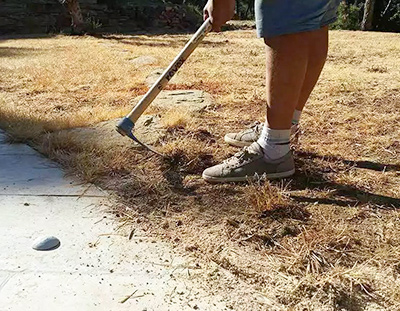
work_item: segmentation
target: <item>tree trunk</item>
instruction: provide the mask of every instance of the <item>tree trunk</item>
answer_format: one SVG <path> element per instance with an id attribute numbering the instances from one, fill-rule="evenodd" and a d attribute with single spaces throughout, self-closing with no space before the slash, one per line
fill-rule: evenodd
<path id="1" fill-rule="evenodd" d="M 80 33 L 84 32 L 84 21 L 80 7 L 78 0 L 66 0 L 65 2 L 67 5 L 68 10 L 71 16 L 71 20 L 72 31 L 75 33 Z"/>
<path id="2" fill-rule="evenodd" d="M 375 2 L 375 0 L 366 0 L 364 7 L 364 14 L 362 22 L 361 27 L 362 30 L 367 31 L 372 29 L 373 21 L 373 17 Z"/>

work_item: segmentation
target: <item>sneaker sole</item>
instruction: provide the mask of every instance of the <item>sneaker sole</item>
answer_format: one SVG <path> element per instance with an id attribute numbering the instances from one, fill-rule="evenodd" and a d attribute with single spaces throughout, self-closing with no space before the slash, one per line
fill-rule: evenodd
<path id="1" fill-rule="evenodd" d="M 224 137 L 224 141 L 230 145 L 238 147 L 244 147 L 249 146 L 254 142 L 246 142 L 238 140 L 233 139 L 225 135 Z"/>
<path id="2" fill-rule="evenodd" d="M 203 172 L 202 177 L 205 181 L 212 183 L 221 183 L 236 182 L 240 182 L 253 181 L 261 178 L 257 175 L 240 177 L 228 177 L 222 178 L 205 175 Z M 291 176 L 295 173 L 295 169 L 292 169 L 292 170 L 284 172 L 268 174 L 265 174 L 261 175 L 264 176 L 268 179 L 277 179 L 289 177 Z"/>

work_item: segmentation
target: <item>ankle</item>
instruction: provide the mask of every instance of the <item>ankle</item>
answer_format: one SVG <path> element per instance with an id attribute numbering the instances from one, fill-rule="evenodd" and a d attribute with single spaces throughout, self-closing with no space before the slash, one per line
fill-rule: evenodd
<path id="1" fill-rule="evenodd" d="M 269 161 L 275 160 L 282 157 L 287 154 L 290 150 L 290 136 L 291 130 L 277 130 L 269 128 L 265 125 L 257 142 L 263 150 L 264 155 L 264 159 L 268 162 Z"/>
<path id="2" fill-rule="evenodd" d="M 292 126 L 294 125 L 298 126 L 299 124 L 302 112 L 301 110 L 298 110 L 296 108 L 293 114 L 292 121 Z"/>

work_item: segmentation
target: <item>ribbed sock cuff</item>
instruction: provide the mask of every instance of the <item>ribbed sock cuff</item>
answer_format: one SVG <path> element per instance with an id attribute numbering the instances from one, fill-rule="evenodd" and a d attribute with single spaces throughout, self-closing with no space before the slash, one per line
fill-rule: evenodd
<path id="1" fill-rule="evenodd" d="M 289 142 L 290 140 L 291 129 L 280 130 L 277 130 L 269 128 L 265 125 L 264 126 L 260 136 L 258 140 L 258 144 L 259 143 L 261 147 L 263 143 L 264 145 L 264 142 L 275 143 L 280 143 Z"/>

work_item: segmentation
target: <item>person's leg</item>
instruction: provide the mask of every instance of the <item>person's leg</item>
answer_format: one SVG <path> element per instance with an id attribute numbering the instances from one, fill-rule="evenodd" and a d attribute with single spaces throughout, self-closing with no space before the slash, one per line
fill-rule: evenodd
<path id="1" fill-rule="evenodd" d="M 281 64 L 276 60 L 276 65 L 272 65 L 272 68 L 267 68 L 267 95 L 271 96 L 268 102 L 266 127 L 274 129 L 283 129 L 288 127 L 289 118 L 291 130 L 290 134 L 292 144 L 296 144 L 299 136 L 299 122 L 302 111 L 308 99 L 318 80 L 326 60 L 328 49 L 328 27 L 326 26 L 320 29 L 306 33 L 299 38 L 303 44 L 300 49 L 296 49 L 296 54 L 300 51 L 306 54 L 306 68 L 299 94 L 297 88 L 298 84 L 286 85 L 281 83 L 281 87 L 286 88 L 286 97 L 281 94 L 285 94 L 285 90 L 276 90 L 277 86 L 268 75 L 268 73 L 280 72 L 282 75 L 292 73 L 279 70 Z M 258 143 L 265 149 L 267 156 L 269 152 L 273 159 L 284 155 L 288 150 L 289 146 L 284 144 L 288 138 L 287 133 L 283 132 L 279 135 L 273 135 L 279 133 L 270 131 L 270 133 L 262 132 Z M 297 97 L 295 108 L 289 111 L 281 108 L 280 103 L 275 103 L 281 98 L 286 99 L 287 103 L 292 102 L 294 97 Z M 292 70 L 300 75 L 300 70 L 295 66 L 300 61 L 297 55 L 292 59 Z M 267 46 L 267 52 L 279 45 L 273 40 L 266 40 Z M 271 140 L 281 142 L 276 146 L 267 142 L 269 135 Z M 267 67 L 269 58 L 273 63 L 275 59 L 267 56 Z M 296 44 L 295 38 L 290 38 L 291 43 Z M 287 36 L 282 36 L 275 38 L 279 40 Z M 300 81 L 300 77 L 295 77 L 295 81 Z M 285 54 L 278 52 L 279 56 Z M 276 79 L 282 83 L 282 79 Z"/>
<path id="2" fill-rule="evenodd" d="M 324 50 L 325 45 L 323 41 L 315 41 L 321 36 L 315 35 L 324 32 L 324 28 L 316 30 L 274 37 L 271 39 L 265 39 L 266 46 L 266 84 L 267 108 L 266 121 L 263 129 L 257 141 L 263 150 L 265 162 L 269 162 L 281 158 L 290 152 L 290 137 L 292 132 L 296 132 L 292 138 L 293 144 L 298 136 L 298 125 L 292 123 L 296 116 L 299 120 L 300 111 L 296 110 L 301 100 L 302 109 L 317 80 L 322 68 L 320 60 L 321 56 L 316 60 L 312 59 L 320 50 Z"/>
<path id="3" fill-rule="evenodd" d="M 266 38 L 267 50 L 267 113 L 266 120 L 258 140 L 242 151 L 220 164 L 207 169 L 203 173 L 203 178 L 210 182 L 244 181 L 264 175 L 268 178 L 281 178 L 291 176 L 295 171 L 293 158 L 289 146 L 290 133 L 293 117 L 299 120 L 300 112 L 304 106 L 317 81 L 326 58 L 327 42 L 327 30 L 326 26 L 335 21 L 337 8 L 341 0 L 283 0 L 275 1 L 255 0 L 255 8 L 257 35 L 262 38 Z M 248 140 L 256 135 L 261 126 L 255 126 L 254 131 L 233 135 L 224 139 L 233 145 L 247 144 Z"/>
<path id="4" fill-rule="evenodd" d="M 279 62 L 286 61 L 281 59 L 282 57 L 278 60 L 274 54 L 278 53 L 279 47 L 284 40 L 292 39 L 294 35 L 281 36 L 267 41 L 266 43 L 270 42 L 271 46 L 267 46 L 267 63 L 270 68 L 267 71 L 268 90 L 271 89 L 273 94 L 277 94 L 282 93 L 282 89 L 286 87 L 283 91 L 290 98 L 286 98 L 286 101 L 293 102 L 294 98 L 298 97 L 297 103 L 294 112 L 291 117 L 291 132 L 292 136 L 297 136 L 298 132 L 298 125 L 301 113 L 314 87 L 317 82 L 326 60 L 328 48 L 328 27 L 326 26 L 320 29 L 306 33 L 302 33 L 300 44 L 294 43 L 289 45 L 288 49 L 289 57 L 293 57 L 292 62 L 296 63 L 299 60 L 293 58 L 300 50 L 300 45 L 308 45 L 302 52 L 306 52 L 307 63 L 305 72 L 299 95 L 295 92 L 290 92 L 287 84 L 282 84 L 281 87 L 272 81 L 272 77 L 269 77 L 269 71 L 279 69 Z M 262 124 L 256 124 L 250 128 L 236 133 L 229 133 L 225 135 L 225 141 L 229 144 L 240 147 L 248 146 L 259 138 L 262 128 Z M 279 116 L 279 111 L 275 114 L 271 108 L 272 114 L 269 116 L 273 118 L 278 114 L 278 118 L 284 118 L 286 123 L 290 113 L 284 112 L 285 116 Z M 274 101 L 271 97 L 269 102 L 273 103 Z"/>
<path id="5" fill-rule="evenodd" d="M 313 90 L 319 78 L 323 68 L 324 67 L 328 52 L 328 26 L 324 26 L 318 31 L 313 32 L 310 34 L 311 38 L 309 46 L 308 61 L 307 69 L 305 77 L 298 102 L 292 118 L 291 137 L 291 144 L 294 146 L 298 144 L 300 133 L 300 127 L 299 123 L 303 109 L 307 102 L 311 93 Z"/>
<path id="6" fill-rule="evenodd" d="M 308 60 L 308 39 L 309 33 L 298 33 L 274 37 L 270 39 L 265 39 L 266 47 L 266 93 L 267 107 L 266 122 L 269 128 L 279 130 L 290 129 L 293 113 L 298 102 L 307 70 Z"/>
<path id="7" fill-rule="evenodd" d="M 328 27 L 326 26 L 319 30 L 311 32 L 309 35 L 310 38 L 308 46 L 308 61 L 306 73 L 296 108 L 297 111 L 302 111 L 307 101 L 319 78 L 327 57 L 328 49 Z"/>
<path id="8" fill-rule="evenodd" d="M 253 178 L 264 175 L 268 178 L 281 178 L 291 176 L 294 172 L 294 162 L 289 146 L 290 131 L 294 110 L 302 100 L 304 104 L 317 80 L 323 65 L 323 53 L 318 51 L 325 51 L 326 41 L 322 40 L 315 41 L 319 34 L 325 32 L 325 28 L 311 31 L 279 36 L 269 39 L 265 39 L 266 47 L 267 80 L 266 84 L 267 92 L 267 108 L 266 121 L 262 133 L 258 140 L 245 150 L 229 159 L 223 163 L 207 169 L 203 172 L 203 178 L 210 182 L 244 181 Z M 310 58 L 315 56 L 320 53 L 319 61 Z"/>
<path id="9" fill-rule="evenodd" d="M 266 46 L 266 97 L 267 101 L 266 114 L 266 121 L 263 129 L 257 142 L 263 150 L 265 162 L 281 158 L 290 152 L 290 136 L 294 111 L 298 103 L 306 75 L 308 65 L 309 43 L 310 32 L 303 32 L 278 36 L 268 39 L 264 39 Z"/>

